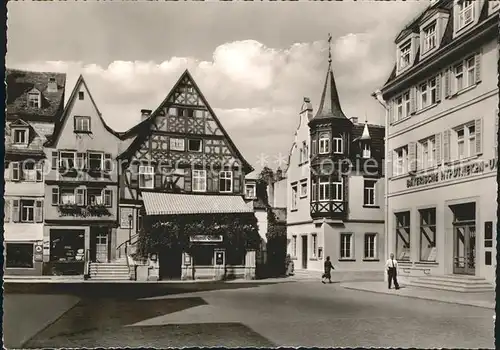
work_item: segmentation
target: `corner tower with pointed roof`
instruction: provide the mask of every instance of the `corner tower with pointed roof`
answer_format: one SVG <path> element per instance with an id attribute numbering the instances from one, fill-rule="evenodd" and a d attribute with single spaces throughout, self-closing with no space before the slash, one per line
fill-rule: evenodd
<path id="1" fill-rule="evenodd" d="M 323 270 L 324 260 L 328 255 L 336 268 L 348 270 L 354 276 L 368 271 L 376 277 L 376 271 L 383 271 L 382 263 L 378 258 L 383 254 L 384 228 L 384 211 L 383 207 L 384 185 L 382 169 L 384 150 L 384 126 L 358 122 L 357 118 L 348 118 L 342 109 L 338 91 L 333 72 L 331 54 L 329 49 L 328 66 L 318 109 L 315 114 L 308 98 L 307 103 L 307 122 L 302 124 L 304 113 L 300 114 L 300 122 L 291 151 L 287 177 L 290 198 L 287 213 L 287 240 L 289 244 L 287 250 L 291 257 L 298 260 L 295 266 L 297 270 L 317 271 Z"/>

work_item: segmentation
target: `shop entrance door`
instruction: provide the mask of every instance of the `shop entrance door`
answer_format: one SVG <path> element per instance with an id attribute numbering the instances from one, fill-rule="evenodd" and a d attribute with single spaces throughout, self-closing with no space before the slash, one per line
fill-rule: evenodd
<path id="1" fill-rule="evenodd" d="M 453 264 L 453 274 L 470 275 L 475 275 L 476 249 L 476 234 L 475 211 L 475 203 L 466 203 L 451 207 L 454 215 L 453 228 L 453 255 L 454 259 Z"/>
<path id="2" fill-rule="evenodd" d="M 182 269 L 182 250 L 176 246 L 171 248 L 166 248 L 159 253 L 159 276 L 161 280 L 177 280 L 181 279 Z"/>
<path id="3" fill-rule="evenodd" d="M 307 265 L 308 257 L 307 253 L 308 253 L 308 244 L 307 236 L 302 236 L 302 267 L 303 269 L 307 269 Z"/>
<path id="4" fill-rule="evenodd" d="M 454 265 L 453 272 L 454 274 L 475 275 L 476 243 L 476 226 L 472 223 L 470 224 L 460 224 L 454 226 Z"/>
<path id="5" fill-rule="evenodd" d="M 96 234 L 96 262 L 107 262 L 108 260 L 108 237 L 107 233 L 103 233 L 101 232 Z"/>

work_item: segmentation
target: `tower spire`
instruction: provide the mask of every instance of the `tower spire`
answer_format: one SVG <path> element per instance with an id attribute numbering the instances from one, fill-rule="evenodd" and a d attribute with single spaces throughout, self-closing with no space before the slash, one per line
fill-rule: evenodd
<path id="1" fill-rule="evenodd" d="M 328 35 L 328 66 L 327 70 L 326 79 L 317 113 L 311 120 L 325 119 L 329 119 L 333 118 L 338 119 L 347 119 L 341 108 L 337 89 L 332 69 L 331 61 L 332 63 L 331 45 L 332 37 L 330 33 Z"/>

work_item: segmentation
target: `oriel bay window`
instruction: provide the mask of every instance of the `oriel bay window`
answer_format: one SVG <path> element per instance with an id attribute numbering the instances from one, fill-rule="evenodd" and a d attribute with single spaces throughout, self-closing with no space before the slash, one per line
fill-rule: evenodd
<path id="1" fill-rule="evenodd" d="M 395 214 L 396 224 L 396 259 L 404 261 L 406 260 L 410 260 L 410 213 L 409 211 Z"/>
<path id="2" fill-rule="evenodd" d="M 343 185 L 342 178 L 337 176 L 319 176 L 318 193 L 318 197 L 319 201 L 343 201 Z M 313 187 L 315 187 L 315 183 L 313 183 Z"/>
<path id="3" fill-rule="evenodd" d="M 319 154 L 326 154 L 330 153 L 330 135 L 327 133 L 323 133 L 320 135 L 319 142 Z"/>
<path id="4" fill-rule="evenodd" d="M 426 209 L 420 210 L 420 261 L 424 261 L 435 262 L 436 260 L 436 210 L 437 209 L 433 208 Z"/>
<path id="5" fill-rule="evenodd" d="M 332 147 L 333 153 L 338 154 L 342 154 L 343 152 L 343 141 L 342 137 L 338 136 L 340 137 L 334 137 L 332 140 Z"/>

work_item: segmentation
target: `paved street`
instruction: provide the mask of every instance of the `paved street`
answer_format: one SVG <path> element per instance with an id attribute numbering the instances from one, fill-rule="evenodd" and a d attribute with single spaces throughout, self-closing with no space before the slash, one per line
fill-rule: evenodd
<path id="1" fill-rule="evenodd" d="M 318 282 L 307 281 L 270 284 L 225 284 L 222 290 L 213 285 L 201 292 L 177 291 L 172 294 L 163 289 L 147 293 L 148 297 L 142 299 L 137 291 L 130 295 L 111 299 L 108 295 L 88 294 L 88 298 L 80 295 L 80 301 L 71 309 L 72 302 L 67 302 L 69 310 L 61 317 L 55 316 L 52 324 L 29 336 L 30 340 L 22 344 L 15 344 L 14 340 L 24 338 L 11 333 L 17 330 L 8 324 L 23 324 L 30 314 L 15 312 L 27 295 L 6 292 L 5 337 L 7 347 L 122 347 L 241 346 L 299 346 L 362 347 L 405 347 L 494 348 L 493 319 L 494 310 L 345 289 L 338 284 L 324 285 Z M 57 303 L 57 298 L 46 295 L 45 307 L 49 310 Z"/>

